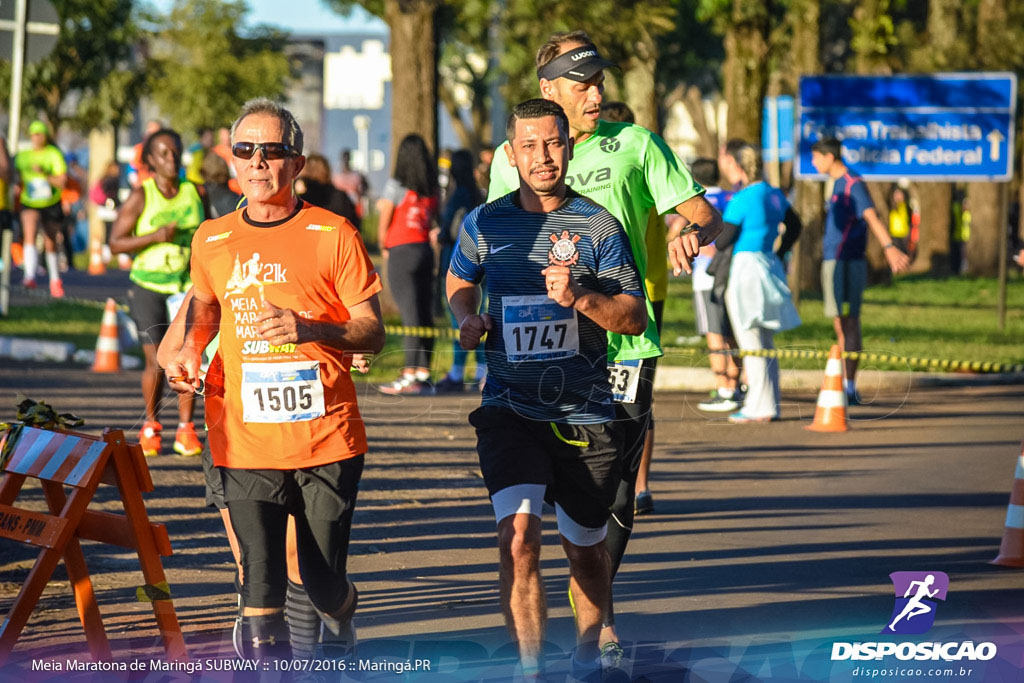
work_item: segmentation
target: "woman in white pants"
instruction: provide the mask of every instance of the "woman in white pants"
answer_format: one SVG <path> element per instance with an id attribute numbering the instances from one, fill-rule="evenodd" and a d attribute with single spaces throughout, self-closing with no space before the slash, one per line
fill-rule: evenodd
<path id="1" fill-rule="evenodd" d="M 719 161 L 723 176 L 733 185 L 740 188 L 727 206 L 723 217 L 725 228 L 716 243 L 720 249 L 732 242 L 733 254 L 725 300 L 735 338 L 741 350 L 774 349 L 773 334 L 799 326 L 801 321 L 792 301 L 781 259 L 799 236 L 801 224 L 782 192 L 762 181 L 760 156 L 753 146 L 743 141 L 733 140 L 728 143 Z M 765 422 L 778 419 L 780 410 L 779 367 L 777 359 L 745 355 L 743 365 L 749 386 L 742 408 L 728 419 L 734 423 Z M 786 226 L 778 250 L 774 252 L 774 245 L 779 236 L 780 223 Z"/>

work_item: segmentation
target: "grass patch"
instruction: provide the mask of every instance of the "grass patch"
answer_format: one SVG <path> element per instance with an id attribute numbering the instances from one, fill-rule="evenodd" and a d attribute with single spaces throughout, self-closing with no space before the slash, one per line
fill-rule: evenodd
<path id="1" fill-rule="evenodd" d="M 89 349 L 95 346 L 103 314 L 103 308 L 58 301 L 45 304 L 28 306 L 11 306 L 6 317 L 0 319 L 0 334 L 22 337 L 68 342 L 74 343 L 78 348 Z"/>
<path id="2" fill-rule="evenodd" d="M 1024 335 L 1024 282 L 1018 278 L 1008 282 L 1006 328 L 1003 332 L 998 331 L 996 309 L 999 283 L 994 279 L 900 277 L 891 285 L 874 285 L 867 289 L 861 313 L 864 351 L 912 357 L 1015 363 L 1024 362 L 1024 349 L 1019 342 Z M 835 338 L 831 319 L 824 316 L 821 297 L 805 293 L 799 307 L 803 325 L 776 336 L 776 347 L 793 349 L 828 350 Z M 696 335 L 690 282 L 681 279 L 670 282 L 663 342 L 668 346 L 697 347 L 692 338 Z M 784 359 L 783 366 L 793 368 L 819 368 L 820 360 Z M 679 365 L 693 362 L 684 357 L 678 360 Z M 665 362 L 673 364 L 671 353 Z"/>
<path id="3" fill-rule="evenodd" d="M 1006 330 L 998 332 L 995 308 L 999 287 L 994 279 L 953 278 L 940 280 L 906 276 L 889 286 L 875 285 L 867 290 L 862 311 L 865 351 L 912 357 L 1015 363 L 1024 362 L 1024 348 L 1019 341 L 1024 337 L 1024 282 L 1017 277 L 1008 285 Z M 101 308 L 63 302 L 54 302 L 43 305 L 10 308 L 9 316 L 0 320 L 0 334 L 71 342 L 84 349 L 94 348 L 102 316 Z M 665 346 L 690 348 L 689 355 L 670 353 L 662 362 L 675 365 L 702 364 L 703 342 L 694 339 L 696 332 L 689 279 L 671 279 L 663 338 Z M 821 300 L 805 294 L 799 309 L 804 324 L 775 338 L 778 348 L 827 350 L 835 339 L 831 320 L 823 317 Z M 401 336 L 389 335 L 384 350 L 375 358 L 369 378 L 375 382 L 393 379 L 404 364 Z M 432 376 L 439 377 L 452 365 L 452 340 L 437 339 L 432 357 Z M 784 368 L 819 369 L 820 361 L 808 359 L 784 359 Z M 472 376 L 474 361 L 470 353 L 467 375 Z M 398 317 L 387 317 L 386 324 L 399 325 Z M 447 320 L 438 319 L 437 326 L 447 326 Z"/>

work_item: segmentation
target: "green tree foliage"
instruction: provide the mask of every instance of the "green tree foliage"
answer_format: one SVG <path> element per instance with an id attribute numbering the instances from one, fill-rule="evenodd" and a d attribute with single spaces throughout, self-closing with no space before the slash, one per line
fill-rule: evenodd
<path id="1" fill-rule="evenodd" d="M 248 8 L 242 0 L 176 0 L 154 38 L 148 84 L 152 98 L 177 129 L 192 130 L 204 125 L 214 127 L 231 124 L 244 101 L 259 96 L 280 98 L 292 74 L 292 67 L 283 52 L 287 36 L 282 32 L 260 26 L 241 35 L 238 30 L 243 24 Z"/>
<path id="2" fill-rule="evenodd" d="M 125 67 L 143 34 L 134 17 L 132 0 L 51 0 L 60 20 L 60 30 L 56 46 L 48 57 L 25 66 L 23 86 L 23 120 L 41 116 L 49 121 L 55 130 L 65 121 L 77 128 L 86 128 L 95 121 L 95 107 L 110 92 L 112 80 L 124 77 Z M 119 105 L 131 109 L 136 101 L 137 90 L 129 88 L 117 94 Z M 9 93 L 10 75 L 10 62 L 5 60 L 0 71 L 0 88 Z M 70 106 L 72 93 L 78 94 L 75 106 Z"/>
<path id="3" fill-rule="evenodd" d="M 501 57 L 502 72 L 507 75 L 506 96 L 510 103 L 538 95 L 535 63 L 536 50 L 555 32 L 581 29 L 586 31 L 602 51 L 603 55 L 617 63 L 622 70 L 606 72 L 614 89 L 620 93 L 623 88 L 622 77 L 638 60 L 657 59 L 657 40 L 675 30 L 680 0 L 595 0 L 585 3 L 562 3 L 539 0 L 522 0 L 508 3 L 504 20 L 504 53 Z"/>

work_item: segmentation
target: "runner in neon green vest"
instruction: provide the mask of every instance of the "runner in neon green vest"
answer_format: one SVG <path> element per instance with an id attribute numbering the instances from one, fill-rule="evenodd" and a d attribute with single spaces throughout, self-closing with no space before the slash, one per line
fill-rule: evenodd
<path id="1" fill-rule="evenodd" d="M 24 286 L 33 290 L 36 286 L 35 279 L 38 262 L 36 239 L 38 228 L 42 226 L 44 233 L 45 260 L 49 278 L 51 297 L 58 298 L 65 296 L 58 268 L 58 259 L 56 239 L 63 223 L 63 212 L 61 204 L 61 191 L 67 179 L 67 168 L 62 152 L 50 141 L 48 125 L 38 120 L 30 123 L 29 130 L 32 147 L 16 154 L 15 165 L 18 175 L 17 185 L 20 208 L 19 216 L 24 236 Z"/>
<path id="2" fill-rule="evenodd" d="M 191 285 L 189 274 L 192 236 L 206 215 L 205 199 L 193 183 L 181 179 L 182 140 L 174 130 L 162 129 L 149 136 L 143 146 L 143 160 L 154 174 L 134 190 L 123 205 L 111 232 L 110 247 L 114 253 L 136 253 L 129 276 L 133 284 L 128 293 L 131 315 L 137 326 L 145 357 L 145 368 L 142 378 L 142 391 L 146 406 L 146 420 L 138 438 L 146 456 L 157 456 L 161 449 L 161 425 L 158 420 L 158 409 L 164 386 L 163 372 L 157 361 L 157 348 L 169 325 L 175 309 Z M 202 449 L 192 421 L 194 395 L 179 395 L 179 422 L 174 444 L 174 451 L 187 456 L 199 455 Z"/>

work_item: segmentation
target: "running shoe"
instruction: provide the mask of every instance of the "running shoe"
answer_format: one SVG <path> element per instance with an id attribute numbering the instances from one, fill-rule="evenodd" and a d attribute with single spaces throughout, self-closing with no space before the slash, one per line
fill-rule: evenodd
<path id="1" fill-rule="evenodd" d="M 634 511 L 636 515 L 640 515 L 653 513 L 655 509 L 652 496 L 649 491 L 644 491 L 636 493 Z"/>
<path id="2" fill-rule="evenodd" d="M 431 389 L 429 384 L 425 382 L 417 380 L 414 375 L 403 375 L 394 381 L 388 384 L 377 386 L 377 390 L 387 395 L 422 395 L 428 393 Z"/>
<path id="3" fill-rule="evenodd" d="M 619 669 L 625 653 L 619 643 L 613 641 L 609 641 L 601 648 L 600 655 L 600 659 L 601 667 L 604 672 Z"/>
<path id="4" fill-rule="evenodd" d="M 358 592 L 355 585 L 349 580 L 349 587 L 352 592 L 353 598 L 348 609 L 335 620 L 321 613 L 321 627 L 320 658 L 336 660 L 348 658 L 353 655 L 358 642 L 356 630 L 353 620 L 354 614 L 358 605 Z M 328 625 L 328 621 L 334 621 L 334 629 Z M 338 633 L 333 632 L 335 627 Z"/>
<path id="5" fill-rule="evenodd" d="M 742 403 L 736 400 L 735 395 L 731 398 L 726 398 L 716 391 L 711 399 L 698 404 L 698 408 L 703 411 L 712 412 L 731 412 L 739 409 Z"/>
<path id="6" fill-rule="evenodd" d="M 20 268 L 22 267 L 24 260 L 24 252 L 22 243 L 18 242 L 14 242 L 11 246 L 11 254 L 14 265 Z"/>
<path id="7" fill-rule="evenodd" d="M 729 422 L 735 424 L 761 423 L 765 423 L 779 420 L 779 417 L 769 417 L 771 416 L 757 417 L 749 416 L 740 411 L 739 411 L 729 416 Z"/>
<path id="8" fill-rule="evenodd" d="M 856 389 L 846 392 L 846 400 L 848 406 L 859 406 L 864 404 L 862 399 Z"/>
<path id="9" fill-rule="evenodd" d="M 142 448 L 144 456 L 151 457 L 159 455 L 161 448 L 161 436 L 162 426 L 159 422 L 147 421 L 143 426 L 139 433 L 139 442 Z"/>
<path id="10" fill-rule="evenodd" d="M 35 290 L 38 286 L 34 278 L 32 279 L 27 279 L 23 280 L 23 288 L 30 290 Z"/>
<path id="11" fill-rule="evenodd" d="M 132 258 L 127 254 L 122 253 L 118 255 L 118 267 L 122 270 L 130 270 L 132 266 Z"/>
<path id="12" fill-rule="evenodd" d="M 194 456 L 199 455 L 202 451 L 202 445 L 195 430 L 194 423 L 190 422 L 177 429 L 173 447 L 174 451 L 183 456 Z"/>
<path id="13" fill-rule="evenodd" d="M 461 393 L 465 391 L 466 387 L 465 383 L 462 381 L 453 380 L 451 377 L 447 375 L 434 385 L 434 394 Z"/>
<path id="14" fill-rule="evenodd" d="M 50 296 L 53 298 L 64 298 L 65 293 L 61 279 L 50 280 L 49 286 Z"/>
<path id="15" fill-rule="evenodd" d="M 244 659 L 245 657 L 243 650 L 242 635 L 242 614 L 243 610 L 242 605 L 242 597 L 239 592 L 237 599 L 238 606 L 237 615 L 234 621 L 232 631 L 232 643 L 234 651 L 239 659 Z M 238 587 L 237 572 L 236 573 L 236 587 Z"/>

